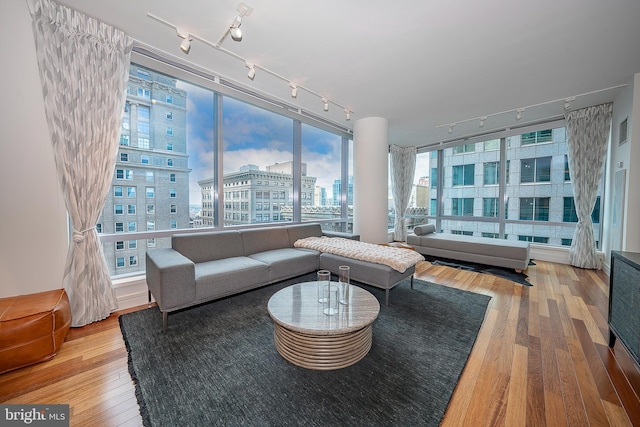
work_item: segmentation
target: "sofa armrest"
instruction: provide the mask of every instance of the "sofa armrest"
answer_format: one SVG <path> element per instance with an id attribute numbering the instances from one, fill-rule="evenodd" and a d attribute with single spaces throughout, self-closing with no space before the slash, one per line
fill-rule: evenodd
<path id="1" fill-rule="evenodd" d="M 146 254 L 146 281 L 150 291 L 155 298 L 161 311 L 171 311 L 187 305 L 193 302 L 196 298 L 195 275 L 195 264 L 190 260 L 175 250 L 170 248 L 161 248 L 157 249 L 148 250 Z"/>
<path id="2" fill-rule="evenodd" d="M 331 231 L 323 231 L 323 235 L 329 237 L 339 237 L 359 241 L 360 239 L 360 235 L 358 234 L 354 234 L 345 232 Z"/>

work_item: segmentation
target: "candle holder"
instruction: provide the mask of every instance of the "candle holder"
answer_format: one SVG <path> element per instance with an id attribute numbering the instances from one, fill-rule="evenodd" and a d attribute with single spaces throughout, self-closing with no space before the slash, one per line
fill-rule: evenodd
<path id="1" fill-rule="evenodd" d="M 317 287 L 318 303 L 325 303 L 327 302 L 326 298 L 323 293 L 324 287 L 330 285 L 330 279 L 331 275 L 330 271 L 326 270 L 319 270 L 317 273 Z"/>
<path id="2" fill-rule="evenodd" d="M 339 290 L 339 286 L 330 284 L 323 287 L 323 299 L 327 301 L 323 301 L 323 313 L 326 315 L 332 316 L 338 313 Z"/>
<path id="3" fill-rule="evenodd" d="M 340 294 L 340 298 L 339 302 L 344 305 L 349 304 L 350 284 L 350 266 L 339 266 L 339 278 Z"/>

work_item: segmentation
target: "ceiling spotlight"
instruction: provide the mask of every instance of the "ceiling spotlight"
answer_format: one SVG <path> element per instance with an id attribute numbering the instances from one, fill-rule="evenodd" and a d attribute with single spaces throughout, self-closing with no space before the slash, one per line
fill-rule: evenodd
<path id="1" fill-rule="evenodd" d="M 186 54 L 188 54 L 190 51 L 191 46 L 191 42 L 190 38 L 186 38 L 181 42 L 180 47 L 180 49 Z"/>
<path id="2" fill-rule="evenodd" d="M 520 120 L 522 118 L 522 114 L 524 110 L 523 107 L 522 109 L 518 109 L 516 113 L 516 117 L 515 115 L 516 120 Z"/>
<path id="3" fill-rule="evenodd" d="M 245 65 L 249 70 L 247 76 L 249 79 L 254 80 L 255 74 L 255 69 L 253 64 L 248 62 L 246 62 Z"/>
<path id="4" fill-rule="evenodd" d="M 345 117 L 348 122 L 350 119 L 350 113 L 349 109 L 345 108 Z"/>
<path id="5" fill-rule="evenodd" d="M 450 124 L 449 126 L 448 133 L 450 134 L 452 133 L 454 128 L 456 124 L 454 123 L 455 124 Z"/>
<path id="6" fill-rule="evenodd" d="M 479 128 L 480 126 L 480 128 L 484 127 L 485 122 L 487 118 L 487 116 L 484 116 L 480 118 Z"/>
<path id="7" fill-rule="evenodd" d="M 289 86 L 292 90 L 291 91 L 291 96 L 292 98 L 296 98 L 297 96 L 297 90 L 298 88 L 296 83 L 291 82 L 290 81 Z"/>
<path id="8" fill-rule="evenodd" d="M 323 105 L 323 109 L 325 112 L 329 110 L 329 104 L 327 99 L 326 98 L 322 98 Z"/>
<path id="9" fill-rule="evenodd" d="M 236 41 L 242 41 L 242 32 L 240 28 L 240 27 L 242 23 L 242 18 L 241 16 L 237 16 L 233 22 L 230 27 L 230 34 L 233 40 Z"/>
<path id="10" fill-rule="evenodd" d="M 178 29 L 177 30 L 177 36 L 183 39 L 180 45 L 180 49 L 186 54 L 188 54 L 190 50 L 191 46 L 191 41 L 193 40 L 190 34 L 182 30 Z"/>

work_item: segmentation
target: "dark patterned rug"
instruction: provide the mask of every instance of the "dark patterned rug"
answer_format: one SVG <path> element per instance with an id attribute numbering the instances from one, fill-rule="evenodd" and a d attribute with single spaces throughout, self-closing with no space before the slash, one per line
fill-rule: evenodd
<path id="1" fill-rule="evenodd" d="M 533 286 L 528 280 L 528 276 L 524 272 L 518 273 L 513 269 L 499 267 L 475 263 L 436 257 L 428 255 L 423 255 L 425 259 L 435 265 L 441 265 L 475 272 L 489 274 L 509 280 L 527 286 Z M 528 266 L 535 266 L 534 262 L 530 261 Z"/>
<path id="2" fill-rule="evenodd" d="M 319 426 L 332 425 L 437 426 L 440 422 L 473 346 L 484 318 L 490 297 L 417 280 L 411 290 L 408 278 L 391 290 L 389 306 L 381 305 L 380 315 L 373 325 L 373 345 L 368 355 L 352 366 L 334 371 L 314 371 L 298 367 L 284 360 L 275 349 L 273 341 L 273 323 L 266 309 L 268 300 L 276 291 L 290 284 L 316 279 L 312 274 L 199 306 L 170 315 L 167 333 L 162 333 L 162 317 L 157 307 L 121 315 L 120 323 L 129 356 L 129 369 L 136 385 L 136 392 L 144 424 L 148 426 Z M 383 302 L 384 291 L 363 285 Z"/>

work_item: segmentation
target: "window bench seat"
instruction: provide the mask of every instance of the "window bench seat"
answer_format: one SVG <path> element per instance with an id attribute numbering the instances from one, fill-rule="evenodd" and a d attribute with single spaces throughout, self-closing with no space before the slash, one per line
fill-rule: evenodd
<path id="1" fill-rule="evenodd" d="M 525 270 L 528 266 L 530 261 L 530 246 L 529 242 L 450 234 L 435 233 L 435 226 L 431 224 L 414 227 L 414 232 L 408 235 L 406 241 L 418 252 L 425 255 L 508 268 L 512 268 L 518 272 Z"/>

